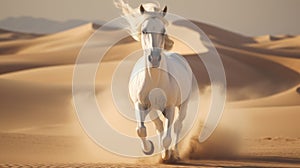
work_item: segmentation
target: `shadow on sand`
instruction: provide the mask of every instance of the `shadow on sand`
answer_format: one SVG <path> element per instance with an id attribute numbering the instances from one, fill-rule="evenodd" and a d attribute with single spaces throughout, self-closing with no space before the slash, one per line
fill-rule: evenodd
<path id="1" fill-rule="evenodd" d="M 279 167 L 299 167 L 300 165 L 300 159 L 298 158 L 279 157 L 275 156 L 267 156 L 263 157 L 249 156 L 240 156 L 240 157 L 229 159 L 224 160 L 220 160 L 216 159 L 217 160 L 189 160 L 177 161 L 179 162 L 168 164 L 171 165 L 175 165 L 191 167 L 189 166 L 211 167 L 226 167 L 224 168 L 231 167 Z"/>

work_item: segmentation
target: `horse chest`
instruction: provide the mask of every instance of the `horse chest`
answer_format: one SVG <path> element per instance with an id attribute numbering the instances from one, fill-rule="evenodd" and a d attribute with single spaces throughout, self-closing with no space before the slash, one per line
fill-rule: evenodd
<path id="1" fill-rule="evenodd" d="M 141 85 L 136 89 L 138 96 L 139 101 L 144 103 L 146 104 L 150 104 L 155 108 L 161 108 L 165 106 L 174 105 L 178 104 L 179 100 L 178 99 L 179 90 L 176 84 L 174 86 L 174 81 L 172 80 L 162 81 L 164 80 L 153 80 L 149 79 L 151 80 L 145 80 L 139 84 Z"/>
<path id="2" fill-rule="evenodd" d="M 130 97 L 133 102 L 138 102 L 147 106 L 154 103 L 159 104 L 159 102 L 165 102 L 166 106 L 179 105 L 188 98 L 191 91 L 192 73 L 187 62 L 181 56 L 174 54 L 166 54 L 164 62 L 168 65 L 163 66 L 168 68 L 157 68 L 147 69 L 145 65 L 145 58 L 143 57 L 139 59 L 135 65 L 131 74 L 129 85 L 129 89 Z M 150 99 L 149 95 L 152 95 Z"/>

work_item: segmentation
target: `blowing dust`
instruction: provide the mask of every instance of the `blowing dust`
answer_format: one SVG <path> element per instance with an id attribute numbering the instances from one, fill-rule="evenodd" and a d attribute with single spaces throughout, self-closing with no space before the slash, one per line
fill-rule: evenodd
<path id="1" fill-rule="evenodd" d="M 192 129 L 184 139 L 180 142 L 179 147 L 181 157 L 183 160 L 187 160 L 194 159 L 192 160 L 205 159 L 226 159 L 233 158 L 237 157 L 240 146 L 240 137 L 238 132 L 239 131 L 235 129 L 237 125 L 230 122 L 225 118 L 234 118 L 234 116 L 230 116 L 229 112 L 225 110 L 218 126 L 211 136 L 207 140 L 202 143 L 198 141 L 199 136 L 204 127 L 204 122 L 209 110 L 211 102 L 211 87 L 207 87 L 200 91 L 201 96 L 200 107 L 199 109 L 200 111 L 195 123 Z"/>

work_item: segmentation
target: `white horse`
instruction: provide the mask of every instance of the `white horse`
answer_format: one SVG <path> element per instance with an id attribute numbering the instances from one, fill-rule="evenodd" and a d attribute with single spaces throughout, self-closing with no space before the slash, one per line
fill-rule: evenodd
<path id="1" fill-rule="evenodd" d="M 137 123 L 137 135 L 141 138 L 143 152 L 147 155 L 151 155 L 154 151 L 154 146 L 152 142 L 147 139 L 147 131 L 144 123 L 147 115 L 149 115 L 151 120 L 154 122 L 160 139 L 160 144 L 163 149 L 162 155 L 162 159 L 166 161 L 175 159 L 175 160 L 179 159 L 178 143 L 180 133 L 186 113 L 192 86 L 192 72 L 190 67 L 186 60 L 179 54 L 167 52 L 164 49 L 166 37 L 166 21 L 164 17 L 167 11 L 167 6 L 161 11 L 154 10 L 146 11 L 142 4 L 140 7 L 140 13 L 145 19 L 141 22 L 140 29 L 141 34 L 140 38 L 144 54 L 137 62 L 132 71 L 129 86 L 129 95 L 135 107 L 135 111 Z M 159 113 L 163 114 L 165 118 L 165 125 L 159 117 Z M 178 109 L 178 114 L 175 122 L 174 123 L 176 109 Z M 172 136 L 172 128 L 174 128 L 175 137 Z M 171 146 L 173 139 L 175 139 L 175 145 Z"/>

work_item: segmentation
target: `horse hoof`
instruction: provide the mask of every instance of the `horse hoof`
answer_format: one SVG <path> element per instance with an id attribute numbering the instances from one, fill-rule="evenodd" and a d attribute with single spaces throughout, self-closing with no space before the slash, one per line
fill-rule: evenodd
<path id="1" fill-rule="evenodd" d="M 145 155 L 149 155 L 153 154 L 154 150 L 154 146 L 152 141 L 148 140 L 147 140 L 150 144 L 151 145 L 151 149 L 148 151 L 144 151 L 143 149 L 143 152 Z"/>
<path id="2" fill-rule="evenodd" d="M 181 160 L 179 156 L 180 155 L 175 152 L 176 151 L 170 150 L 166 150 L 162 155 L 162 163 L 167 164 L 172 164 L 180 162 Z"/>
<path id="3" fill-rule="evenodd" d="M 169 150 L 165 150 L 162 154 L 162 159 L 164 162 L 169 160 L 171 157 L 171 151 Z"/>

